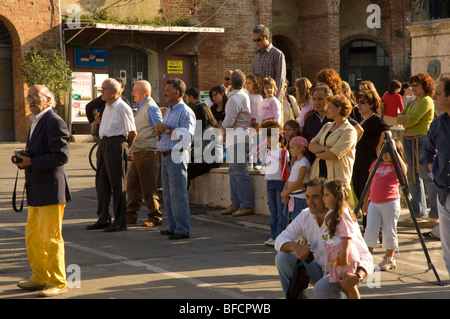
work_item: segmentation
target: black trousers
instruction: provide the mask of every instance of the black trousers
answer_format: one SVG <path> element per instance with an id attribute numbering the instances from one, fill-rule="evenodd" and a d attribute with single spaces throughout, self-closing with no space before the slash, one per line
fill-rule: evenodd
<path id="1" fill-rule="evenodd" d="M 124 226 L 126 224 L 125 220 L 126 212 L 126 178 L 128 158 L 128 145 L 124 136 L 115 136 L 113 137 L 105 137 L 99 140 L 99 144 L 97 152 L 97 167 L 95 183 L 96 187 L 98 204 L 97 214 L 99 218 L 98 222 L 104 224 L 112 221 L 109 211 L 109 207 L 112 193 L 113 197 L 114 225 Z"/>

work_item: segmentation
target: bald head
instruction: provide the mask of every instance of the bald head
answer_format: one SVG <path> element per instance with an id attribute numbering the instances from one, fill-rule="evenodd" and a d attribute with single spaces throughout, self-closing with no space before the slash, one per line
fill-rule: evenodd
<path id="1" fill-rule="evenodd" d="M 55 101 L 54 96 L 46 86 L 42 85 L 34 85 L 29 88 L 28 92 L 27 101 L 29 105 L 31 112 L 36 115 L 48 107 L 54 108 L 56 104 Z"/>
<path id="2" fill-rule="evenodd" d="M 144 80 L 140 81 L 138 81 L 134 84 L 132 94 L 136 103 L 139 104 L 144 100 L 151 95 L 151 86 L 149 82 Z"/>

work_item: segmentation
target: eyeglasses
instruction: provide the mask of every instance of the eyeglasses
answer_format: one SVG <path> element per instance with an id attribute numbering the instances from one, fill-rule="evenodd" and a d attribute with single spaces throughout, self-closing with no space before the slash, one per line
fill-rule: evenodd
<path id="1" fill-rule="evenodd" d="M 262 40 L 262 38 L 257 38 L 252 40 L 254 41 L 252 42 L 261 42 Z"/>
<path id="2" fill-rule="evenodd" d="M 225 82 L 226 81 L 230 81 L 230 78 L 228 77 L 224 77 Z"/>
<path id="3" fill-rule="evenodd" d="M 412 87 L 416 87 L 420 85 L 420 83 L 415 83 L 411 84 Z"/>
<path id="4" fill-rule="evenodd" d="M 367 102 L 363 100 L 359 100 L 361 101 L 358 101 L 358 105 L 364 104 L 368 103 Z"/>
<path id="5" fill-rule="evenodd" d="M 47 97 L 44 95 L 42 95 L 38 93 L 30 95 L 29 94 L 26 98 L 27 100 L 34 99 L 32 100 L 36 99 L 40 99 L 42 97 Z"/>

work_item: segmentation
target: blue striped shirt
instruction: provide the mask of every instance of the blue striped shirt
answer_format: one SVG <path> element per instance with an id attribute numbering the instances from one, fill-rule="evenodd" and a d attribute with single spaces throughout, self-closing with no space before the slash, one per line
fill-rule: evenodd
<path id="1" fill-rule="evenodd" d="M 174 130 L 171 136 L 164 133 L 161 133 L 157 143 L 157 147 L 159 151 L 170 151 L 173 147 L 181 142 L 182 148 L 186 149 L 190 147 L 195 131 L 196 119 L 195 115 L 191 108 L 185 104 L 183 100 L 180 100 L 177 104 L 170 106 L 165 113 L 163 119 L 163 123 L 167 125 L 170 128 Z M 179 139 L 175 139 L 177 135 Z"/>

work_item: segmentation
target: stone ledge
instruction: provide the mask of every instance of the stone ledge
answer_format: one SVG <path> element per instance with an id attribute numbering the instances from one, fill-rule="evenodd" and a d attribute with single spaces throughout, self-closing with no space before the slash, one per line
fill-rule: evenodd
<path id="1" fill-rule="evenodd" d="M 225 163 L 223 167 L 213 169 L 208 173 L 200 176 L 191 181 L 188 195 L 189 203 L 205 206 L 209 206 L 221 208 L 226 208 L 231 204 L 228 168 Z M 254 210 L 256 215 L 270 216 L 270 213 L 268 205 L 266 183 L 263 172 L 262 171 L 249 169 L 250 179 L 252 190 L 254 205 Z"/>
<path id="2" fill-rule="evenodd" d="M 75 135 L 71 135 L 71 142 L 95 142 L 94 136 L 93 136 L 90 134 L 73 134 Z"/>

